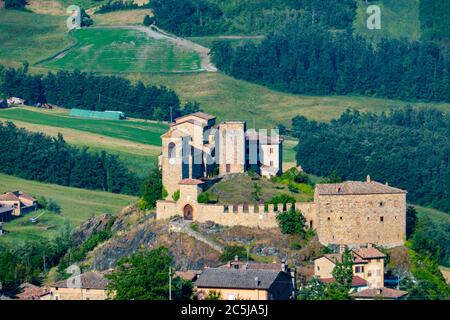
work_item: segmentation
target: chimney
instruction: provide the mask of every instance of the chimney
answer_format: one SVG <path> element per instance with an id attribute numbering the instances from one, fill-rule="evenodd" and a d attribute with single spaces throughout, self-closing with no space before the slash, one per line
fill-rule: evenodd
<path id="1" fill-rule="evenodd" d="M 370 183 L 371 182 L 371 178 L 370 175 L 367 175 L 366 180 L 367 183 Z"/>
<path id="2" fill-rule="evenodd" d="M 346 246 L 344 245 L 339 245 L 339 252 L 340 254 L 344 253 L 344 252 L 346 248 Z"/>
<path id="3" fill-rule="evenodd" d="M 385 185 L 388 186 L 389 186 L 389 184 L 386 180 Z"/>
<path id="4" fill-rule="evenodd" d="M 281 262 L 281 271 L 286 272 L 287 270 L 287 268 L 285 260 L 283 259 Z"/>
<path id="5" fill-rule="evenodd" d="M 257 277 L 254 278 L 255 282 L 255 285 L 258 289 L 259 285 L 259 278 Z"/>
<path id="6" fill-rule="evenodd" d="M 367 248 L 371 248 L 372 247 L 372 243 L 368 243 L 367 246 Z"/>
<path id="7" fill-rule="evenodd" d="M 235 262 L 239 261 L 238 255 L 235 255 L 234 260 L 235 261 L 237 261 Z"/>

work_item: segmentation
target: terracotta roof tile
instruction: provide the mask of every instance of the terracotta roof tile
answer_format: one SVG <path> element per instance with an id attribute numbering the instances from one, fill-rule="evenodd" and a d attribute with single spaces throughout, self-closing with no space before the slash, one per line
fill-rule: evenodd
<path id="1" fill-rule="evenodd" d="M 352 279 L 352 287 L 356 287 L 367 286 L 367 281 L 358 276 L 353 276 Z M 321 282 L 326 283 L 333 283 L 337 280 L 333 277 L 331 278 L 325 278 L 319 279 Z"/>
<path id="2" fill-rule="evenodd" d="M 98 289 L 103 290 L 108 286 L 108 281 L 101 272 L 90 271 L 92 272 L 87 272 L 80 275 L 81 285 L 82 289 Z M 49 286 L 51 287 L 66 288 L 71 287 L 76 284 L 75 279 L 70 277 L 68 280 L 60 281 Z"/>
<path id="3" fill-rule="evenodd" d="M 175 119 L 175 121 L 182 119 L 189 116 L 194 116 L 202 119 L 207 121 L 215 119 L 217 117 L 201 112 L 197 112 L 183 116 L 180 117 Z"/>
<path id="4" fill-rule="evenodd" d="M 397 299 L 405 296 L 409 293 L 406 291 L 393 289 L 385 287 L 378 289 L 375 288 L 371 289 L 367 289 L 357 292 L 353 293 L 352 296 L 356 298 L 376 298 Z"/>
<path id="5" fill-rule="evenodd" d="M 352 251 L 362 258 L 365 259 L 384 258 L 385 256 L 386 255 L 374 247 L 369 247 L 367 248 L 362 248 Z"/>
<path id="6" fill-rule="evenodd" d="M 1 195 L 0 196 L 0 201 L 19 201 L 20 199 L 12 192 L 8 192 Z"/>
<path id="7" fill-rule="evenodd" d="M 316 187 L 315 192 L 320 195 L 346 195 L 369 194 L 397 194 L 406 193 L 406 191 L 373 181 L 368 182 L 354 181 L 346 181 L 346 182 L 330 184 L 317 184 Z"/>

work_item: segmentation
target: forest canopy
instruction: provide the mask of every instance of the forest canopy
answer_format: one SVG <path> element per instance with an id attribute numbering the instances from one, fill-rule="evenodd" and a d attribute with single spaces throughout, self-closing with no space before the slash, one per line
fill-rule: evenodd
<path id="1" fill-rule="evenodd" d="M 410 100 L 443 101 L 450 101 L 450 52 L 431 42 L 411 42 L 404 40 L 383 39 L 375 48 L 363 36 L 353 36 L 351 32 L 333 33 L 321 26 L 292 24 L 278 32 L 270 34 L 260 44 L 249 43 L 235 48 L 227 41 L 218 42 L 212 49 L 212 60 L 219 69 L 231 76 L 271 87 L 275 89 L 298 94 L 340 95 L 355 94 Z"/>
<path id="2" fill-rule="evenodd" d="M 345 180 L 362 180 L 369 174 L 373 179 L 408 191 L 408 200 L 413 203 L 430 206 L 450 213 L 450 116 L 434 109 L 415 109 L 411 107 L 380 114 L 358 112 L 348 110 L 330 123 L 320 123 L 296 116 L 292 121 L 292 134 L 299 139 L 296 154 L 296 160 L 307 172 L 324 177 L 334 171 Z"/>

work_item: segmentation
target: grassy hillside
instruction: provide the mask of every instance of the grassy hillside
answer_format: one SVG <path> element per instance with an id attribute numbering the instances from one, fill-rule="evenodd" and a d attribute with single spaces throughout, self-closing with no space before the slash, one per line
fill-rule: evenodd
<path id="1" fill-rule="evenodd" d="M 154 39 L 142 31 L 129 29 L 91 28 L 72 31 L 71 33 L 77 45 L 68 51 L 43 64 L 49 68 L 64 69 L 78 69 L 83 71 L 120 73 L 127 72 L 174 72 L 197 71 L 201 68 L 201 60 L 199 55 L 195 52 L 182 49 L 170 42 L 164 39 Z"/>
<path id="2" fill-rule="evenodd" d="M 380 0 L 370 1 L 370 4 L 374 4 L 379 6 L 381 10 L 381 30 L 369 30 L 366 24 L 367 18 L 366 9 L 368 5 L 362 0 L 358 0 L 357 15 L 353 25 L 355 32 L 363 35 L 375 42 L 379 41 L 382 37 L 399 38 L 403 37 L 413 40 L 420 40 L 419 5 L 420 0 Z"/>
<path id="3" fill-rule="evenodd" d="M 82 118 L 71 117 L 66 114 L 61 114 L 61 112 L 53 112 L 52 110 L 42 111 L 34 111 L 30 108 L 12 108 L 8 109 L 0 110 L 0 118 L 10 120 L 16 120 L 26 122 L 33 124 L 54 127 L 59 127 L 73 129 L 120 139 L 157 146 L 161 144 L 159 136 L 167 130 L 167 125 L 156 123 L 137 120 L 125 120 L 121 121 L 107 120 L 101 120 Z"/>
<path id="4" fill-rule="evenodd" d="M 219 72 L 215 73 L 148 75 L 131 75 L 127 77 L 135 81 L 140 80 L 147 84 L 162 84 L 174 89 L 183 100 L 195 100 L 200 102 L 202 109 L 206 112 L 214 114 L 222 120 L 242 119 L 248 121 L 251 126 L 254 120 L 257 127 L 272 127 L 279 123 L 290 126 L 292 118 L 297 115 L 302 115 L 320 121 L 328 121 L 339 116 L 344 111 L 348 108 L 364 111 L 383 112 L 391 108 L 402 107 L 408 104 L 419 107 L 435 107 L 445 112 L 450 112 L 450 103 L 413 103 L 397 100 L 393 100 L 360 96 L 316 96 L 298 95 L 280 92 L 266 88 L 266 87 L 235 79 Z"/>
<path id="5" fill-rule="evenodd" d="M 144 18 L 146 14 L 151 15 L 152 10 L 148 9 L 138 9 L 134 10 L 125 10 L 109 12 L 110 13 L 95 14 L 91 15 L 92 20 L 93 18 L 95 26 L 130 25 L 142 25 Z"/>
<path id="6" fill-rule="evenodd" d="M 0 63 L 4 65 L 17 65 L 26 60 L 32 64 L 66 47 L 70 44 L 70 40 L 66 35 L 67 30 L 66 23 L 66 16 L 43 15 L 13 10 L 0 10 L 0 41 L 1 45 L 0 56 Z"/>
<path id="7" fill-rule="evenodd" d="M 4 236 L 0 237 L 0 243 L 11 243 L 22 240 L 31 240 L 54 235 L 63 227 L 66 221 L 74 225 L 78 225 L 91 216 L 107 213 L 116 214 L 124 207 L 137 201 L 135 197 L 98 191 L 94 191 L 60 186 L 51 184 L 46 184 L 34 181 L 26 180 L 6 175 L 0 173 L 0 194 L 7 191 L 18 190 L 30 194 L 36 197 L 42 196 L 56 200 L 61 207 L 62 211 L 60 214 L 45 212 L 38 224 L 31 225 L 28 221 L 29 217 L 37 215 L 32 213 L 8 223 L 3 227 L 8 233 Z"/>

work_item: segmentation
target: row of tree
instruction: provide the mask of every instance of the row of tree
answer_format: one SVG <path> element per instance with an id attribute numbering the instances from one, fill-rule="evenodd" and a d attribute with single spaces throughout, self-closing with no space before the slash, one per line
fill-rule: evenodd
<path id="1" fill-rule="evenodd" d="M 88 73 L 84 73 L 77 71 L 60 71 L 55 74 L 50 72 L 45 76 L 28 74 L 28 64 L 20 68 L 5 68 L 0 65 L 0 92 L 7 96 L 15 96 L 26 100 L 27 104 L 42 103 L 48 102 L 66 108 L 75 108 L 102 111 L 107 110 L 124 111 L 126 116 L 164 121 L 170 120 L 170 113 L 175 117 L 198 109 L 198 104 L 189 102 L 182 108 L 178 97 L 175 92 L 163 86 L 145 86 L 141 81 L 134 85 L 128 79 L 112 76 L 99 76 Z"/>
<path id="2" fill-rule="evenodd" d="M 421 29 L 421 38 L 425 40 L 446 40 L 450 39 L 450 0 L 420 0 L 419 11 L 419 17 Z"/>
<path id="3" fill-rule="evenodd" d="M 81 149 L 68 145 L 60 133 L 57 138 L 48 137 L 41 133 L 33 133 L 17 128 L 12 122 L 0 123 L 0 151 L 2 155 L 0 163 L 0 172 L 31 180 L 89 189 L 97 189 L 116 193 L 135 194 L 139 193 L 139 179 L 126 168 L 115 155 L 110 155 L 103 151 L 98 153 L 91 151 L 87 148 Z"/>
<path id="4" fill-rule="evenodd" d="M 308 120 L 303 117 L 295 117 L 292 121 L 292 135 L 299 139 L 296 156 L 297 163 L 301 164 L 305 171 L 322 176 L 335 172 L 344 179 L 361 180 L 369 173 L 376 181 L 386 182 L 408 191 L 408 197 L 409 201 L 419 204 L 431 206 L 450 213 L 450 115 L 444 113 L 435 109 L 415 109 L 411 107 L 406 107 L 381 114 L 363 113 L 347 110 L 339 118 L 328 123 L 320 123 Z"/>
<path id="5" fill-rule="evenodd" d="M 149 7 L 149 3 L 144 4 L 140 5 L 136 3 L 132 0 L 113 0 L 101 5 L 100 6 L 95 12 L 97 14 L 107 13 L 110 12 L 124 10 L 131 10 L 147 8 Z"/>
<path id="6" fill-rule="evenodd" d="M 383 39 L 375 48 L 362 36 L 353 36 L 351 32 L 332 33 L 327 29 L 316 25 L 306 24 L 294 24 L 270 35 L 257 45 L 250 43 L 236 47 L 225 41 L 217 42 L 212 49 L 212 60 L 222 71 L 235 77 L 268 86 L 280 90 L 300 94 L 319 94 L 324 95 L 337 94 L 341 95 L 356 94 L 402 99 L 436 101 L 450 101 L 450 52 L 431 42 L 409 42 L 405 40 L 395 40 Z"/>

